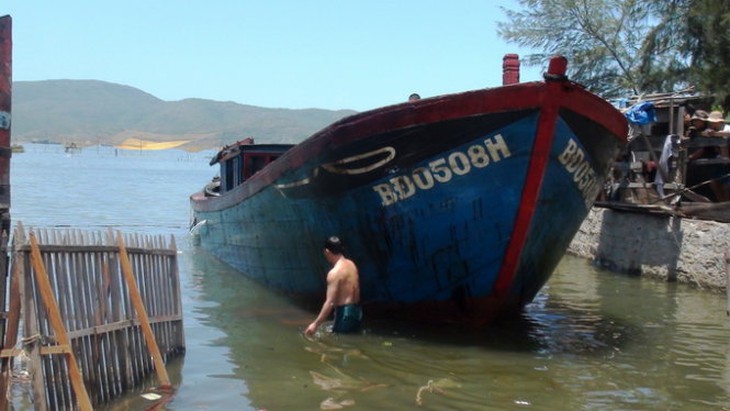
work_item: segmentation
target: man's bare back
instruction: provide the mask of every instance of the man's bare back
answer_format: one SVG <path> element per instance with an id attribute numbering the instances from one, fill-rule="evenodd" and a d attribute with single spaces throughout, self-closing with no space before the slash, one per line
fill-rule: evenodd
<path id="1" fill-rule="evenodd" d="M 328 274 L 328 283 L 331 281 L 335 283 L 336 295 L 333 303 L 337 306 L 349 304 L 356 304 L 360 302 L 359 276 L 358 269 L 352 261 L 341 255 L 335 264 Z"/>
<path id="2" fill-rule="evenodd" d="M 343 255 L 341 242 L 337 237 L 330 237 L 323 251 L 325 257 L 332 267 L 327 276 L 327 288 L 325 301 L 318 316 L 305 330 L 305 334 L 310 335 L 314 334 L 317 329 L 335 310 L 339 311 L 343 309 L 348 312 L 346 316 L 343 312 L 343 318 L 348 317 L 349 324 L 344 327 L 347 331 L 358 329 L 362 311 L 359 306 L 360 299 L 359 272 L 354 262 Z M 335 320 L 335 329 L 338 325 L 337 314 Z"/>

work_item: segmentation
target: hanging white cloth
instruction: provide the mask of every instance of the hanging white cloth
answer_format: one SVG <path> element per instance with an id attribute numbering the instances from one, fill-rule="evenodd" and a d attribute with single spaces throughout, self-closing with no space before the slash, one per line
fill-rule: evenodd
<path id="1" fill-rule="evenodd" d="M 673 137 L 676 137 L 676 135 L 668 135 L 665 140 L 659 161 L 658 168 L 654 181 L 656 185 L 656 189 L 660 196 L 664 198 L 664 191 L 663 187 L 664 183 L 663 175 L 669 175 L 669 160 L 673 155 Z"/>

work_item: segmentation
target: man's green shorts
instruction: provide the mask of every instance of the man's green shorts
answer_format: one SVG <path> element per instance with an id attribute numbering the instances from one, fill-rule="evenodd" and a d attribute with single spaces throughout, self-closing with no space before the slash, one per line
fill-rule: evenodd
<path id="1" fill-rule="evenodd" d="M 345 305 L 335 307 L 335 319 L 332 331 L 338 333 L 352 333 L 358 331 L 361 325 L 363 314 L 361 306 L 358 304 L 347 304 Z"/>

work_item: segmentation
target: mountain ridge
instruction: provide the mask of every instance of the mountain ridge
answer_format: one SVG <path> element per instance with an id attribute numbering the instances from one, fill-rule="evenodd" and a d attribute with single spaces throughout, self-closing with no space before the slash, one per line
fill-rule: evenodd
<path id="1" fill-rule="evenodd" d="M 117 145 L 129 138 L 158 142 L 190 140 L 180 148 L 191 150 L 216 148 L 250 136 L 263 143 L 297 143 L 340 118 L 356 113 L 352 110 L 301 109 L 265 108 L 233 102 L 191 98 L 175 101 L 165 101 L 147 92 L 130 86 L 98 80 L 62 80 L 22 81 L 13 82 L 12 143 L 35 142 L 51 142 L 84 146 L 100 144 Z"/>

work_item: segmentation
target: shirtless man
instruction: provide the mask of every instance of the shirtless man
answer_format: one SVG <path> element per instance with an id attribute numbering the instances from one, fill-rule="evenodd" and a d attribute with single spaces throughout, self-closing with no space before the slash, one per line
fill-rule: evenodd
<path id="1" fill-rule="evenodd" d="M 333 236 L 326 240 L 324 250 L 324 256 L 333 267 L 327 274 L 327 282 L 326 299 L 317 318 L 305 330 L 305 335 L 313 335 L 319 326 L 329 317 L 334 309 L 335 315 L 335 321 L 332 331 L 342 333 L 354 332 L 359 329 L 362 317 L 362 311 L 360 305 L 360 293 L 358 269 L 354 263 L 343 255 L 343 246 L 339 238 Z"/>

